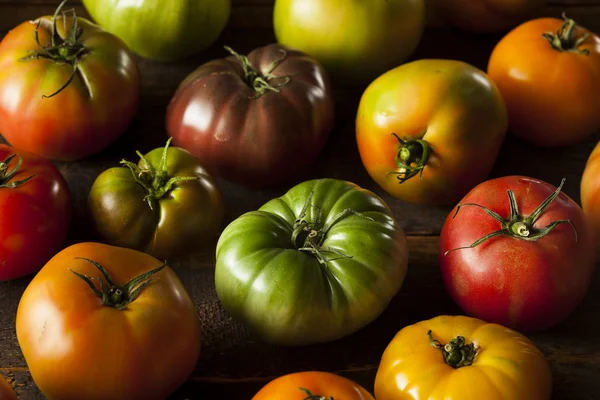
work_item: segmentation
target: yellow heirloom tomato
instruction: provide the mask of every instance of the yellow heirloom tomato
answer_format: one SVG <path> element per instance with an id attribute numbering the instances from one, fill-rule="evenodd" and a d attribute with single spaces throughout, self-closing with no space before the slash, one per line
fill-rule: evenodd
<path id="1" fill-rule="evenodd" d="M 549 366 L 543 355 L 528 338 L 517 332 L 497 324 L 491 324 L 475 318 L 460 316 L 440 316 L 405 327 L 397 334 L 385 350 L 376 376 L 375 387 L 376 400 L 550 400 L 552 388 L 552 380 Z"/>
<path id="2" fill-rule="evenodd" d="M 423 33 L 425 22 L 425 13 L 424 0 L 276 0 L 274 5 L 273 22 L 275 35 L 279 43 L 306 53 L 318 60 L 325 68 L 335 83 L 354 85 L 364 85 L 384 72 L 405 62 L 418 46 Z"/>

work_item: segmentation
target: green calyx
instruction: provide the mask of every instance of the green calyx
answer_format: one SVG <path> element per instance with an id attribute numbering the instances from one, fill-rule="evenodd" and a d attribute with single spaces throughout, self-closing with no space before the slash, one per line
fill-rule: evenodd
<path id="1" fill-rule="evenodd" d="M 175 186 L 179 182 L 199 179 L 198 177 L 186 176 L 182 176 L 170 177 L 167 170 L 167 161 L 168 149 L 172 138 L 169 138 L 163 150 L 161 160 L 158 168 L 154 168 L 150 162 L 138 151 L 136 151 L 137 154 L 145 164 L 145 168 L 140 168 L 137 164 L 124 160 L 119 163 L 130 169 L 136 182 L 142 186 L 147 193 L 144 199 L 148 204 L 151 209 L 154 209 L 153 203 L 165 197 Z"/>
<path id="2" fill-rule="evenodd" d="M 391 134 L 395 136 L 399 143 L 398 150 L 395 157 L 395 163 L 400 170 L 398 171 L 388 172 L 387 175 L 392 174 L 396 176 L 400 184 L 417 175 L 422 176 L 423 171 L 429 159 L 431 153 L 429 145 L 425 140 L 412 138 L 408 139 L 402 139 L 394 133 Z"/>
<path id="3" fill-rule="evenodd" d="M 428 335 L 430 344 L 435 348 L 441 351 L 444 361 L 451 367 L 456 369 L 458 368 L 472 365 L 479 351 L 479 347 L 472 343 L 468 344 L 463 336 L 458 336 L 446 344 L 442 344 L 438 340 L 434 340 L 430 329 L 427 334 Z"/>
<path id="4" fill-rule="evenodd" d="M 323 395 L 314 394 L 309 390 L 301 387 L 298 389 L 305 393 L 307 397 L 306 397 L 302 400 L 336 400 L 332 397 L 327 397 L 321 396 Z"/>
<path id="5" fill-rule="evenodd" d="M 68 86 L 73 80 L 78 71 L 78 63 L 83 56 L 88 53 L 85 47 L 79 40 L 82 30 L 78 26 L 78 19 L 73 9 L 72 11 L 73 23 L 70 32 L 64 40 L 58 33 L 57 26 L 57 21 L 59 14 L 62 14 L 63 20 L 66 26 L 67 16 L 67 12 L 61 12 L 62 8 L 68 0 L 63 0 L 56 10 L 52 22 L 52 31 L 51 44 L 47 46 L 43 46 L 39 40 L 39 29 L 42 22 L 40 17 L 34 33 L 34 38 L 40 49 L 32 51 L 32 54 L 21 59 L 21 61 L 36 60 L 41 58 L 51 60 L 57 63 L 70 65 L 73 70 L 67 81 L 55 92 L 49 95 L 43 95 L 42 98 L 50 98 L 58 94 Z"/>
<path id="6" fill-rule="evenodd" d="M 9 164 L 17 154 L 12 154 L 4 160 L 0 162 L 0 188 L 15 188 L 20 186 L 34 177 L 35 175 L 30 176 L 21 180 L 10 181 L 18 172 L 22 164 L 22 157 L 18 155 L 18 159 L 17 163 L 12 170 L 9 171 Z"/>
<path id="7" fill-rule="evenodd" d="M 483 209 L 489 215 L 500 222 L 502 228 L 490 233 L 479 239 L 470 245 L 449 250 L 444 253 L 444 256 L 451 252 L 457 250 L 475 247 L 493 237 L 502 235 L 522 240 L 531 241 L 536 241 L 542 238 L 548 234 L 559 225 L 567 223 L 572 227 L 577 241 L 577 232 L 574 226 L 570 220 L 557 220 L 550 223 L 543 228 L 535 228 L 534 225 L 540 217 L 545 209 L 554 201 L 559 194 L 565 182 L 564 177 L 558 188 L 551 194 L 528 216 L 522 216 L 519 211 L 517 203 L 513 192 L 509 189 L 507 192 L 510 204 L 510 215 L 508 219 L 505 219 L 495 212 L 483 206 L 473 203 L 464 203 L 458 204 L 454 217 L 455 217 L 463 206 L 475 206 Z"/>
<path id="8" fill-rule="evenodd" d="M 323 225 L 320 218 L 320 210 L 317 206 L 313 206 L 318 209 L 316 220 L 311 222 L 305 220 L 306 214 L 309 206 L 311 206 L 311 202 L 314 192 L 311 192 L 307 199 L 299 216 L 294 224 L 291 240 L 294 246 L 300 251 L 309 253 L 315 256 L 321 264 L 326 265 L 327 262 L 342 258 L 352 258 L 352 256 L 346 254 L 336 249 L 322 246 L 325 239 L 330 229 L 338 222 L 349 215 L 355 215 L 373 221 L 373 219 L 363 214 L 351 209 L 345 209 L 339 213 L 327 223 Z M 337 254 L 339 257 L 328 259 L 322 254 L 326 252 Z"/>
<path id="9" fill-rule="evenodd" d="M 543 36 L 555 50 L 562 52 L 572 52 L 588 56 L 590 51 L 587 49 L 579 50 L 579 48 L 588 38 L 590 34 L 586 33 L 578 37 L 576 25 L 577 26 L 576 22 L 572 19 L 567 18 L 564 12 L 561 17 L 565 20 L 556 33 L 547 32 L 543 34 Z"/>
<path id="10" fill-rule="evenodd" d="M 253 98 L 258 98 L 268 91 L 279 92 L 279 88 L 288 84 L 292 79 L 288 76 L 277 76 L 272 73 L 279 64 L 287 58 L 287 52 L 281 48 L 282 56 L 270 64 L 267 70 L 264 74 L 254 67 L 247 56 L 241 55 L 236 52 L 228 46 L 224 46 L 225 50 L 226 50 L 235 57 L 242 67 L 244 72 L 244 79 L 248 86 L 255 90 L 256 94 Z"/>
<path id="11" fill-rule="evenodd" d="M 155 269 L 146 272 L 132 279 L 122 287 L 117 286 L 112 280 L 105 268 L 97 262 L 86 258 L 78 257 L 75 259 L 81 259 L 91 264 L 99 270 L 105 279 L 97 277 L 90 277 L 69 269 L 68 270 L 87 283 L 91 289 L 102 301 L 105 306 L 113 307 L 118 310 L 123 310 L 131 303 L 137 299 L 145 287 L 158 279 L 151 277 L 167 266 L 166 263 Z M 99 290 L 94 283 L 97 279 L 100 285 Z"/>

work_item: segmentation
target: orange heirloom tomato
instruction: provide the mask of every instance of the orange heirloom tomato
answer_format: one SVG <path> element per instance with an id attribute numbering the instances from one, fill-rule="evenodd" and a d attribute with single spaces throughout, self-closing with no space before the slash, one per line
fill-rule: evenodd
<path id="1" fill-rule="evenodd" d="M 581 205 L 584 212 L 593 228 L 596 238 L 598 244 L 600 244 L 600 141 L 596 146 L 589 157 L 583 173 L 580 188 Z"/>
<path id="2" fill-rule="evenodd" d="M 426 0 L 427 9 L 431 19 L 445 23 L 457 28 L 467 31 L 482 33 L 497 32 L 509 29 L 528 18 L 545 3 L 545 0 Z"/>
<path id="3" fill-rule="evenodd" d="M 285 375 L 275 379 L 263 387 L 251 400 L 374 400 L 374 398 L 360 385 L 348 379 L 332 373 L 316 371 L 306 371 Z"/>
<path id="4" fill-rule="evenodd" d="M 566 146 L 582 141 L 600 129 L 600 114 L 597 109 L 600 102 L 600 37 L 577 25 L 574 21 L 563 16 L 564 21 L 554 18 L 541 18 L 524 23 L 507 34 L 496 46 L 491 55 L 488 66 L 488 74 L 496 83 L 505 101 L 508 110 L 510 130 L 516 135 L 538 146 Z"/>
<path id="5" fill-rule="evenodd" d="M 18 400 L 18 399 L 13 389 L 9 383 L 0 375 L 0 400 Z"/>
<path id="6" fill-rule="evenodd" d="M 370 176 L 391 195 L 408 202 L 435 205 L 450 204 L 458 200 L 472 188 L 487 177 L 496 159 L 507 130 L 507 114 L 502 98 L 494 83 L 480 70 L 464 62 L 449 60 L 418 60 L 398 67 L 382 75 L 367 88 L 360 101 L 356 123 L 356 137 L 361 159 Z"/>
<path id="7" fill-rule="evenodd" d="M 517 332 L 497 324 L 490 324 L 478 319 L 461 316 L 440 316 L 405 327 L 397 334 L 385 350 L 375 379 L 375 396 L 377 400 L 462 400 L 466 399 L 505 400 L 549 400 L 552 392 L 552 379 L 549 366 L 543 355 L 528 338 Z"/>
<path id="8" fill-rule="evenodd" d="M 73 245 L 60 252 L 47 263 L 26 288 L 18 307 L 16 319 L 17 339 L 36 385 L 48 400 L 164 400 L 182 384 L 192 372 L 199 356 L 201 335 L 200 323 L 193 303 L 175 272 L 153 257 L 135 250 L 88 242 Z"/>

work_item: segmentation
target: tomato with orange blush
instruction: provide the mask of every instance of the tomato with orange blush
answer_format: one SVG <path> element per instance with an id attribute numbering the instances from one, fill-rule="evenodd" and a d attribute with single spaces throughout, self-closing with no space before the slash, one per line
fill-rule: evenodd
<path id="1" fill-rule="evenodd" d="M 329 372 L 313 371 L 305 371 L 282 376 L 273 380 L 263 387 L 251 400 L 329 400 L 333 399 L 348 400 L 374 400 L 374 398 L 360 385 L 346 378 Z"/>
<path id="2" fill-rule="evenodd" d="M 542 18 L 529 21 L 517 27 L 506 35 L 495 47 L 489 60 L 488 74 L 496 83 L 506 103 L 509 121 L 509 131 L 521 138 L 537 146 L 551 147 L 572 145 L 585 140 L 600 129 L 600 114 L 597 106 L 600 102 L 600 37 L 563 15 L 564 20 L 553 18 Z"/>
<path id="3" fill-rule="evenodd" d="M 581 204 L 588 220 L 593 227 L 597 243 L 600 243 L 600 141 L 590 155 L 587 162 L 581 179 L 580 188 Z"/>

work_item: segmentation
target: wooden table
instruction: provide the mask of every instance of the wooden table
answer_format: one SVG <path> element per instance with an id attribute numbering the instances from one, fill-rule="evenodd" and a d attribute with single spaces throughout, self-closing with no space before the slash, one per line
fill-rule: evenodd
<path id="1" fill-rule="evenodd" d="M 316 163 L 301 179 L 328 177 L 350 180 L 379 194 L 389 205 L 409 236 L 410 252 L 409 272 L 403 288 L 380 318 L 356 334 L 332 343 L 300 348 L 285 348 L 266 345 L 227 315 L 219 304 L 214 287 L 214 245 L 203 254 L 172 262 L 195 302 L 203 327 L 203 351 L 193 376 L 171 399 L 249 399 L 261 386 L 274 377 L 291 372 L 313 369 L 333 371 L 356 380 L 371 391 L 380 356 L 393 335 L 404 326 L 442 314 L 461 313 L 446 293 L 440 275 L 437 259 L 439 231 L 451 207 L 428 207 L 407 204 L 386 194 L 369 178 L 360 161 L 354 137 L 354 117 L 363 88 L 336 88 L 336 125 L 327 146 Z M 85 215 L 85 200 L 94 178 L 103 170 L 124 158 L 136 161 L 135 150 L 146 152 L 165 143 L 164 113 L 169 100 L 179 82 L 201 63 L 224 56 L 223 44 L 228 44 L 242 54 L 275 40 L 271 20 L 273 0 L 235 0 L 229 26 L 218 42 L 202 54 L 178 63 L 162 63 L 138 59 L 143 78 L 142 99 L 138 115 L 130 128 L 119 141 L 99 155 L 74 163 L 57 163 L 70 185 L 74 198 L 74 217 L 69 242 L 95 239 Z M 529 335 L 549 359 L 554 377 L 554 399 L 569 400 L 600 399 L 600 324 L 597 312 L 600 308 L 600 273 L 596 273 L 587 297 L 573 315 L 554 329 Z M 558 185 L 562 177 L 568 178 L 563 191 L 579 202 L 579 182 L 587 157 L 599 138 L 598 134 L 583 144 L 567 148 L 547 149 L 536 148 L 508 135 L 491 177 L 518 174 L 532 176 Z M 31 278 L 0 284 L 0 373 L 9 378 L 23 400 L 43 399 L 33 382 L 19 348 L 15 333 L 15 315 L 19 298 Z M 463 60 L 485 70 L 490 51 L 502 35 L 476 35 L 450 30 L 428 30 L 413 58 L 447 58 Z M 227 223 L 247 211 L 256 209 L 268 200 L 284 193 L 291 185 L 264 190 L 253 190 L 219 180 L 225 198 Z M 4 33 L 21 22 L 52 13 L 58 2 L 47 0 L 0 0 L 0 32 Z M 559 17 L 562 11 L 593 31 L 600 32 L 600 0 L 553 0 L 539 15 Z M 72 0 L 79 15 L 88 16 L 80 3 Z"/>

